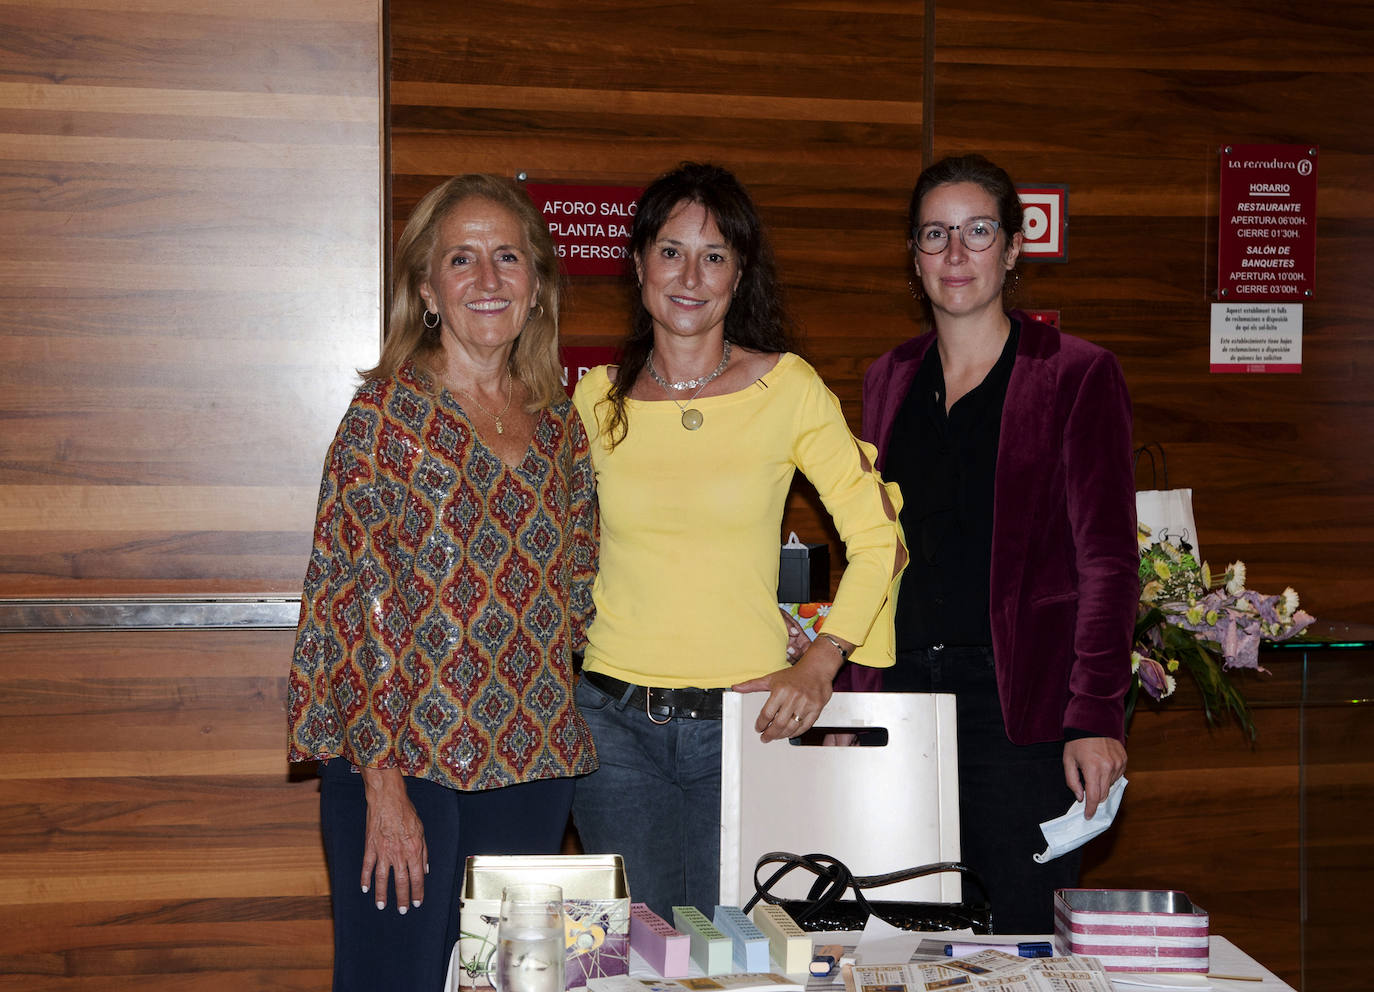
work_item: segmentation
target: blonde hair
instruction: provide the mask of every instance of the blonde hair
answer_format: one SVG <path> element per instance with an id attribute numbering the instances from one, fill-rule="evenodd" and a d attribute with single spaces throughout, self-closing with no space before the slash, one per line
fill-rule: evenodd
<path id="1" fill-rule="evenodd" d="M 566 399 L 558 350 L 558 318 L 561 287 L 556 251 L 546 222 L 527 194 L 511 180 L 488 174 L 467 174 L 451 178 L 426 194 L 411 213 L 396 248 L 384 345 L 377 366 L 359 373 L 366 382 L 390 378 L 408 361 L 413 359 L 428 391 L 438 392 L 432 366 L 441 348 L 441 327 L 429 328 L 422 323 L 425 306 L 418 290 L 427 277 L 440 230 L 450 213 L 468 199 L 482 198 L 507 209 L 519 220 L 529 251 L 530 264 L 538 283 L 537 304 L 515 342 L 510 361 L 512 375 L 524 385 L 529 398 L 525 408 L 532 412 Z"/>

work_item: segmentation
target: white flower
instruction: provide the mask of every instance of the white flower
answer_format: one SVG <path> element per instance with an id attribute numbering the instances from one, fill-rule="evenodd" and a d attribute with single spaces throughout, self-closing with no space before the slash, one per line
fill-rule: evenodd
<path id="1" fill-rule="evenodd" d="M 1282 598 L 1279 608 L 1280 615 L 1286 618 L 1291 617 L 1298 609 L 1300 604 L 1298 593 L 1291 587 L 1286 587 L 1282 594 Z"/>
<path id="2" fill-rule="evenodd" d="M 1228 579 L 1226 583 L 1226 591 L 1232 595 L 1237 595 L 1245 589 L 1246 577 L 1246 567 L 1243 561 L 1238 560 L 1232 564 L 1228 570 Z"/>

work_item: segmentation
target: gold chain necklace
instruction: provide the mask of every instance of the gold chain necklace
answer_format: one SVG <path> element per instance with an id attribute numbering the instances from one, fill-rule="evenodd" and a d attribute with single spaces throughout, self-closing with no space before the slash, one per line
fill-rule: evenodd
<path id="1" fill-rule="evenodd" d="M 485 408 L 474 394 L 458 386 L 454 387 L 458 392 L 470 398 L 481 411 L 494 420 L 498 435 L 504 435 L 503 418 L 509 410 L 513 397 L 513 375 L 508 366 L 507 373 L 507 395 L 506 404 L 499 413 L 493 413 Z"/>

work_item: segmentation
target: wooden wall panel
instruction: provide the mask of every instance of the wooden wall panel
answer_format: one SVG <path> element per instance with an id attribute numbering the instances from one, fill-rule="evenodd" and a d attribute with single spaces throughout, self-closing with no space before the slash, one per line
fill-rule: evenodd
<path id="1" fill-rule="evenodd" d="M 1253 703 L 1259 738 L 1252 749 L 1238 726 L 1207 728 L 1193 684 L 1183 677 L 1176 698 L 1163 707 L 1141 706 L 1133 720 L 1128 744 L 1127 794 L 1113 829 L 1091 844 L 1085 856 L 1082 884 L 1087 886 L 1182 890 L 1209 913 L 1213 932 L 1222 933 L 1297 988 L 1301 988 L 1301 664 L 1292 660 L 1275 664 L 1275 680 L 1244 679 L 1244 690 Z"/>
<path id="2" fill-rule="evenodd" d="M 241 990 L 245 989 L 318 990 L 328 987 L 332 958 L 328 891 L 318 827 L 318 792 L 315 780 L 289 780 L 284 748 L 285 666 L 294 632 L 175 632 L 5 634 L 0 637 L 0 752 L 6 755 L 0 789 L 0 990 Z"/>
<path id="3" fill-rule="evenodd" d="M 218 3 L 201 0 L 34 0 L 0 4 L 0 418 L 0 596 L 292 590 L 303 572 L 322 456 L 351 391 L 354 367 L 375 360 L 380 326 L 380 0 Z"/>
<path id="4" fill-rule="evenodd" d="M 380 0 L 235 0 L 15 0 L 0 3 L 0 546 L 0 597 L 160 593 L 182 597 L 297 590 L 304 570 L 322 456 L 352 389 L 353 369 L 375 359 L 380 334 L 381 238 Z M 0 633 L 0 753 L 0 990 L 318 990 L 329 986 L 331 936 L 315 782 L 291 780 L 285 760 L 284 695 L 292 632 Z"/>
<path id="5" fill-rule="evenodd" d="M 1137 442 L 1159 441 L 1168 452 L 1171 484 L 1192 487 L 1202 549 L 1215 566 L 1240 556 L 1248 563 L 1253 586 L 1273 593 L 1292 583 L 1319 617 L 1367 621 L 1374 612 L 1374 411 L 1367 399 L 1374 387 L 1374 309 L 1367 290 L 1374 278 L 1374 201 L 1368 181 L 1374 170 L 1374 4 L 1343 2 L 1307 9 L 1272 0 L 1238 6 L 1214 0 L 1181 6 L 1051 0 L 1031 6 L 1007 0 L 937 6 L 931 120 L 936 155 L 984 151 L 1023 181 L 1069 184 L 1068 264 L 1030 266 L 1021 304 L 1062 311 L 1063 328 L 1108 346 L 1121 357 L 1135 404 Z M 1211 375 L 1208 371 L 1210 305 L 1215 291 L 1218 149 L 1226 143 L 1299 143 L 1320 145 L 1315 297 L 1306 305 L 1301 375 Z"/>
<path id="6" fill-rule="evenodd" d="M 1366 969 L 1360 957 L 1368 915 L 1366 898 L 1374 879 L 1374 788 L 1370 713 L 1374 702 L 1374 653 L 1368 651 L 1282 648 L 1264 650 L 1260 661 L 1269 672 L 1233 675 L 1252 706 L 1258 733 L 1252 748 L 1236 725 L 1207 728 L 1193 681 L 1183 677 L 1177 695 L 1163 706 L 1144 702 L 1130 726 L 1127 797 L 1113 829 L 1091 844 L 1085 857 L 1084 884 L 1109 887 L 1181 889 L 1210 913 L 1212 931 L 1225 934 L 1299 990 L 1355 990 L 1367 987 Z"/>
<path id="7" fill-rule="evenodd" d="M 909 331 L 901 211 L 921 159 L 924 5 L 916 0 L 826 4 L 705 2 L 686 5 L 549 2 L 514 6 L 484 1 L 465 4 L 460 17 L 427 0 L 392 0 L 391 17 L 391 149 L 397 233 L 417 198 L 448 175 L 467 171 L 526 172 L 532 181 L 568 180 L 640 186 L 684 159 L 710 160 L 731 168 L 750 188 L 770 229 L 792 310 L 804 334 L 804 352 L 820 369 L 858 429 L 860 376 L 870 361 Z M 563 338 L 570 344 L 614 345 L 627 326 L 626 288 L 617 279 L 580 277 L 573 281 L 564 313 Z M 798 486 L 785 523 L 816 541 L 829 531 L 814 495 Z"/>
<path id="8" fill-rule="evenodd" d="M 1307 706 L 1304 728 L 1304 870 L 1308 885 L 1304 914 L 1304 988 L 1309 989 L 1359 989 L 1369 986 L 1368 968 L 1357 952 L 1368 941 L 1369 898 L 1374 889 L 1374 842 L 1371 838 L 1374 808 L 1374 719 L 1370 718 L 1374 700 L 1374 656 L 1370 652 L 1333 658 L 1314 651 L 1308 667 Z"/>

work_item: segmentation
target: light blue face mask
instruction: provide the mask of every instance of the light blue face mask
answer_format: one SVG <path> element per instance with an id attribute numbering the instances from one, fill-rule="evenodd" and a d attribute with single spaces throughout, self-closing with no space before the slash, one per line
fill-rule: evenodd
<path id="1" fill-rule="evenodd" d="M 1085 805 L 1083 801 L 1075 801 L 1063 815 L 1040 824 L 1040 828 L 1049 846 L 1043 853 L 1032 855 L 1035 861 L 1042 864 L 1078 848 L 1110 827 L 1117 813 L 1127 781 L 1123 776 L 1113 783 L 1105 800 L 1099 804 L 1091 820 L 1083 816 Z"/>

